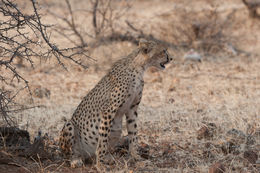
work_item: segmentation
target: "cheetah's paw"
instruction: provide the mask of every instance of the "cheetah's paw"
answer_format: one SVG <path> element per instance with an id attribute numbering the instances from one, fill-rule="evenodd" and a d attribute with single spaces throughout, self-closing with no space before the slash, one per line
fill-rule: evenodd
<path id="1" fill-rule="evenodd" d="M 82 167 L 84 165 L 82 159 L 80 158 L 75 158 L 71 160 L 70 164 L 71 168 L 75 168 Z"/>

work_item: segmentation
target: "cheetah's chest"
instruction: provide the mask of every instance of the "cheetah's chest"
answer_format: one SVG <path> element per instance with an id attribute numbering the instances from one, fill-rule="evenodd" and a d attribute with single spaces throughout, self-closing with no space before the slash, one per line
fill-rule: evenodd
<path id="1" fill-rule="evenodd" d="M 127 113 L 132 106 L 133 105 L 140 101 L 142 95 L 143 87 L 144 83 L 142 78 L 136 78 L 134 82 L 132 83 L 128 92 L 128 96 L 125 101 L 125 103 L 121 106 L 123 107 L 119 108 L 117 115 L 121 115 L 122 116 Z"/>

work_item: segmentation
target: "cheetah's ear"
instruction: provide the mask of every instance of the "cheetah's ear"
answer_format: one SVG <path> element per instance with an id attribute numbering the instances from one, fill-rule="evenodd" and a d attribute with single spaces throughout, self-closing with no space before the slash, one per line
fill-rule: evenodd
<path id="1" fill-rule="evenodd" d="M 145 55 L 146 54 L 149 52 L 149 42 L 146 40 L 142 38 L 139 40 L 139 47 Z"/>

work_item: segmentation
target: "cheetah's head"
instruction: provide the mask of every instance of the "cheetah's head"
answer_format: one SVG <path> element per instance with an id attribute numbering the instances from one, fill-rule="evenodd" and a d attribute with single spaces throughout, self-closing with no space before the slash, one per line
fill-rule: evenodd
<path id="1" fill-rule="evenodd" d="M 148 66 L 146 67 L 152 66 L 156 67 L 160 69 L 165 69 L 165 65 L 171 61 L 172 59 L 169 55 L 167 49 L 163 46 L 162 45 L 152 41 L 148 41 L 144 39 L 141 39 L 139 42 L 139 48 L 144 56 L 145 65 Z"/>

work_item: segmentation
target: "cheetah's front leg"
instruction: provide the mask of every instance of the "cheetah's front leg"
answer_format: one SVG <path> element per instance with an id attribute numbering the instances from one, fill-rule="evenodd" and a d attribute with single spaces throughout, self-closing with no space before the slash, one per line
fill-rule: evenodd
<path id="1" fill-rule="evenodd" d="M 139 156 L 137 151 L 138 147 L 138 142 L 137 131 L 138 133 L 137 126 L 137 119 L 138 115 L 137 112 L 138 104 L 134 104 L 136 105 L 132 105 L 130 110 L 126 113 L 126 118 L 128 135 L 129 139 L 129 149 L 131 156 L 138 160 L 142 158 Z"/>
<path id="2" fill-rule="evenodd" d="M 109 137 L 112 125 L 115 114 L 110 112 L 111 113 L 108 112 L 104 113 L 99 126 L 99 137 L 96 152 L 96 164 L 97 168 L 102 170 L 103 169 L 105 165 L 103 164 L 107 164 L 111 159 L 109 161 L 108 156 L 108 137 Z"/>

